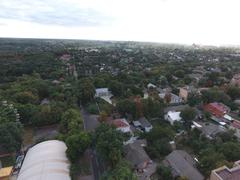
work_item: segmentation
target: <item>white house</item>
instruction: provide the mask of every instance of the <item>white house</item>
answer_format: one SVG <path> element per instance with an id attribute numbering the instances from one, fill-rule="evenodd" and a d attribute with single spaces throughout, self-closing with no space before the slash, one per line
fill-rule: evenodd
<path id="1" fill-rule="evenodd" d="M 151 83 L 150 82 L 147 86 L 148 89 L 152 88 L 156 88 L 157 86 Z"/>
<path id="2" fill-rule="evenodd" d="M 102 99 L 111 104 L 112 104 L 111 97 L 113 96 L 109 90 L 108 88 L 98 88 L 95 90 L 96 94 L 95 92 L 95 97 L 101 98 Z"/>
<path id="3" fill-rule="evenodd" d="M 173 126 L 174 122 L 178 122 L 182 120 L 182 118 L 180 116 L 180 112 L 173 111 L 169 111 L 165 116 L 165 119 L 170 122 L 171 126 L 172 124 Z"/>
<path id="4" fill-rule="evenodd" d="M 98 88 L 94 91 L 96 91 L 95 97 L 99 97 L 108 96 L 111 94 L 108 88 Z"/>

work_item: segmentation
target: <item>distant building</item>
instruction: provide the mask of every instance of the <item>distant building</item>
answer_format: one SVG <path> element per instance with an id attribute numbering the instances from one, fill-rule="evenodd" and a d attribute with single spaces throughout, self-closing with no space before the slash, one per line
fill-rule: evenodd
<path id="1" fill-rule="evenodd" d="M 180 88 L 179 91 L 179 97 L 180 97 L 185 101 L 187 101 L 189 93 L 187 88 L 183 87 L 184 88 Z"/>
<path id="2" fill-rule="evenodd" d="M 201 122 L 197 122 L 193 121 L 193 125 L 195 129 L 196 128 L 200 131 L 201 131 L 203 135 L 209 139 L 211 139 L 215 138 L 217 134 L 221 133 L 226 131 L 226 128 L 222 126 L 208 122 L 206 123 Z"/>
<path id="3" fill-rule="evenodd" d="M 132 143 L 128 144 L 124 147 L 125 154 L 126 154 L 125 158 L 129 161 L 136 171 L 139 177 L 143 177 L 140 179 L 144 180 L 146 180 L 150 179 L 150 177 L 156 170 L 156 165 L 150 158 L 144 149 L 147 145 L 147 144 L 146 140 L 137 140 Z"/>
<path id="4" fill-rule="evenodd" d="M 230 125 L 229 128 L 235 131 L 235 135 L 239 140 L 240 138 L 240 121 L 236 120 L 233 120 Z"/>
<path id="5" fill-rule="evenodd" d="M 64 142 L 56 140 L 48 140 L 50 141 L 45 141 L 38 144 L 29 149 L 26 155 L 22 166 L 18 175 L 18 176 L 17 180 L 37 180 L 41 179 L 48 180 L 71 180 L 70 176 L 70 172 L 69 168 L 70 164 L 66 155 L 66 150 L 67 148 Z"/>
<path id="6" fill-rule="evenodd" d="M 164 101 L 170 104 L 178 104 L 182 103 L 182 99 L 178 96 L 172 93 L 160 93 L 159 96 L 160 98 L 164 100 Z M 168 96 L 170 101 L 168 102 L 167 102 L 168 100 L 167 101 Z"/>
<path id="7" fill-rule="evenodd" d="M 213 169 L 210 176 L 210 180 L 239 180 L 240 178 L 240 160 L 235 162 L 232 168 L 228 168 L 227 166 L 223 166 L 214 170 Z"/>
<path id="8" fill-rule="evenodd" d="M 240 86 L 240 74 L 235 74 L 232 79 L 231 78 L 230 84 L 234 86 Z"/>
<path id="9" fill-rule="evenodd" d="M 211 103 L 207 104 L 203 107 L 205 111 L 209 112 L 210 113 L 214 116 L 219 117 L 219 118 L 224 116 L 225 115 L 230 112 L 230 108 L 223 104 L 222 103 L 214 102 L 215 103 Z"/>
<path id="10" fill-rule="evenodd" d="M 179 88 L 179 97 L 183 99 L 184 102 L 185 100 L 185 103 L 188 99 L 189 94 L 194 92 L 198 92 L 197 91 L 194 87 L 190 86 L 187 86 Z"/>
<path id="11" fill-rule="evenodd" d="M 108 88 L 99 88 L 95 89 L 96 94 L 95 92 L 95 97 L 101 98 L 102 99 L 111 104 L 112 104 L 112 100 L 111 99 L 113 95 L 111 93 Z"/>
<path id="12" fill-rule="evenodd" d="M 98 97 L 109 96 L 111 93 L 108 88 L 98 88 L 94 91 L 96 91 L 95 97 Z"/>
<path id="13" fill-rule="evenodd" d="M 175 178 L 180 177 L 185 177 L 189 180 L 204 180 L 204 178 L 202 174 L 195 168 L 196 165 L 194 159 L 186 152 L 182 150 L 175 150 L 167 156 L 163 162 L 163 164 L 171 169 L 172 174 Z"/>
<path id="14" fill-rule="evenodd" d="M 151 124 L 145 117 L 142 117 L 140 118 L 136 121 L 133 122 L 134 126 L 139 127 L 145 131 L 146 132 L 150 132 L 152 128 L 153 128 Z"/>
<path id="15" fill-rule="evenodd" d="M 71 55 L 67 54 L 63 54 L 60 58 L 60 60 L 67 62 L 68 61 L 71 59 Z"/>
<path id="16" fill-rule="evenodd" d="M 180 118 L 180 113 L 182 112 L 170 111 L 165 115 L 165 120 L 169 121 L 172 126 L 174 123 L 174 122 L 178 122 L 182 120 L 181 116 Z"/>
<path id="17" fill-rule="evenodd" d="M 157 88 L 157 86 L 151 83 L 150 82 L 147 86 L 148 89 L 153 88 Z"/>

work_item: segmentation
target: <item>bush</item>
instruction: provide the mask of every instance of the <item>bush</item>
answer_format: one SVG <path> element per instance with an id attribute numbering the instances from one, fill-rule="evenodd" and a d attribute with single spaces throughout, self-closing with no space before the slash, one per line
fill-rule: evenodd
<path id="1" fill-rule="evenodd" d="M 93 114 L 98 114 L 99 113 L 98 108 L 96 104 L 89 104 L 86 109 L 88 113 Z"/>

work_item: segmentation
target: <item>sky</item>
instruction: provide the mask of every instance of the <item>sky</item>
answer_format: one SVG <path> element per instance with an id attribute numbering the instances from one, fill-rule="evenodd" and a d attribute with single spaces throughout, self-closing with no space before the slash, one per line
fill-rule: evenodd
<path id="1" fill-rule="evenodd" d="M 152 42 L 187 44 L 218 45 L 240 45 L 240 25 L 239 21 L 240 15 L 240 0 L 0 0 L 0 37 L 40 38 L 80 39 L 101 40 L 147 41 Z"/>

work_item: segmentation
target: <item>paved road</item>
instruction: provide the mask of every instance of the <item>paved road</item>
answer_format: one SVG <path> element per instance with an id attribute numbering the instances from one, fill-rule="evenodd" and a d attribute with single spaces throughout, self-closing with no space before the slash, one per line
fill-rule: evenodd
<path id="1" fill-rule="evenodd" d="M 97 121 L 98 115 L 92 115 L 87 112 L 86 112 L 82 107 L 81 112 L 84 122 L 84 129 L 89 132 L 92 131 L 94 131 L 96 127 L 100 124 L 98 120 Z"/>
<path id="2" fill-rule="evenodd" d="M 99 117 L 96 115 L 92 115 L 87 112 L 86 112 L 82 107 L 81 112 L 84 122 L 84 129 L 89 132 L 94 131 L 96 127 L 100 124 L 97 119 Z M 95 149 L 89 149 L 90 154 L 91 158 L 92 170 L 93 170 L 94 178 L 95 180 L 99 180 L 100 178 L 100 170 L 99 166 Z"/>

